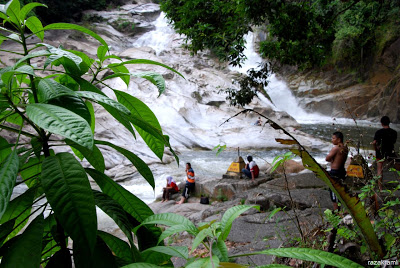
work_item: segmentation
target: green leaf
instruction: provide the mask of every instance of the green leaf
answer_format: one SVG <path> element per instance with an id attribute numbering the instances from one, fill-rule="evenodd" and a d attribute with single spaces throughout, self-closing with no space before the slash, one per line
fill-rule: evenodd
<path id="1" fill-rule="evenodd" d="M 359 268 L 364 267 L 348 259 L 332 253 L 326 252 L 325 251 L 306 248 L 281 248 L 277 249 L 271 249 L 254 253 L 250 253 L 245 255 L 256 255 L 260 254 L 273 255 L 283 257 L 293 258 L 307 261 L 316 262 L 320 264 L 329 265 L 337 267 L 350 268 Z"/>
<path id="2" fill-rule="evenodd" d="M 52 23 L 54 24 L 50 24 L 44 27 L 44 30 L 56 30 L 54 29 L 63 30 L 76 30 L 82 32 L 91 36 L 97 40 L 103 45 L 108 47 L 107 43 L 98 35 L 92 31 L 89 30 L 81 26 L 75 25 L 76 24 L 62 23 Z"/>
<path id="3" fill-rule="evenodd" d="M 199 231 L 196 227 L 191 221 L 184 217 L 180 215 L 172 213 L 160 213 L 162 214 L 157 214 L 147 217 L 143 222 L 142 220 L 142 225 L 151 224 L 159 224 L 169 226 L 181 225 L 185 227 L 185 231 L 195 236 L 197 235 Z"/>
<path id="4" fill-rule="evenodd" d="M 100 230 L 98 234 L 101 238 L 107 245 L 115 255 L 128 263 L 136 262 L 135 261 L 132 254 L 132 252 L 130 246 L 124 241 L 108 233 L 101 231 Z"/>
<path id="5" fill-rule="evenodd" d="M 28 222 L 31 211 L 34 198 L 36 193 L 36 189 L 28 189 L 27 191 L 12 200 L 7 208 L 7 209 L 1 218 L 0 224 L 2 224 L 13 219 L 15 220 L 15 228 L 8 236 L 6 240 L 8 240 L 12 238 L 19 233 L 20 230 L 25 227 Z"/>
<path id="6" fill-rule="evenodd" d="M 4 138 L 0 136 L 0 163 L 3 162 L 12 151 L 11 147 L 13 147 L 13 145 L 9 144 L 7 140 Z"/>
<path id="7" fill-rule="evenodd" d="M 100 94 L 106 96 L 106 94 L 104 93 L 94 85 L 88 81 L 82 78 L 74 77 L 75 81 L 80 85 L 80 90 L 83 91 L 88 91 Z"/>
<path id="8" fill-rule="evenodd" d="M 156 264 L 144 263 L 134 263 L 121 267 L 124 268 L 162 268 L 162 266 L 154 265 Z"/>
<path id="9" fill-rule="evenodd" d="M 11 220 L 9 221 L 4 223 L 0 225 L 0 246 L 1 246 L 7 237 L 12 231 L 15 224 L 15 220 Z"/>
<path id="10" fill-rule="evenodd" d="M 198 233 L 192 243 L 192 248 L 190 253 L 193 253 L 194 249 L 195 251 L 199 245 L 203 242 L 206 237 L 213 237 L 213 235 L 212 230 L 207 228 L 208 229 L 204 229 L 199 232 Z"/>
<path id="11" fill-rule="evenodd" d="M 11 21 L 15 23 L 19 28 L 20 26 L 20 22 L 21 20 L 19 16 L 20 10 L 20 4 L 18 0 L 11 0 L 4 6 L 6 13 L 9 17 Z"/>
<path id="12" fill-rule="evenodd" d="M 95 114 L 93 106 L 91 102 L 89 101 L 85 101 L 85 103 L 87 107 L 90 114 L 91 119 L 90 124 L 92 132 L 93 134 L 95 131 Z"/>
<path id="13" fill-rule="evenodd" d="M 97 50 L 97 55 L 99 60 L 102 62 L 104 61 L 104 57 L 105 57 L 109 49 L 108 46 L 106 46 L 102 45 L 104 46 L 99 46 Z"/>
<path id="14" fill-rule="evenodd" d="M 72 262 L 69 250 L 66 248 L 62 248 L 54 254 L 50 259 L 46 265 L 45 267 L 48 268 L 71 268 L 72 266 Z"/>
<path id="15" fill-rule="evenodd" d="M 62 96 L 55 98 L 49 100 L 48 103 L 49 104 L 64 108 L 80 116 L 84 119 L 85 119 L 88 124 L 91 125 L 91 115 L 89 110 L 85 102 L 80 98 L 76 96 L 68 95 L 64 95 L 66 96 Z"/>
<path id="16" fill-rule="evenodd" d="M 40 159 L 39 159 L 35 157 L 29 158 L 28 162 L 22 166 L 20 174 L 23 179 L 28 187 L 32 187 L 36 182 L 37 181 L 31 178 L 37 177 L 41 173 L 42 169 L 42 168 L 41 164 L 44 159 L 44 156 L 41 156 Z"/>
<path id="17" fill-rule="evenodd" d="M 123 65 L 113 63 L 106 66 L 109 68 L 121 78 L 128 87 L 129 85 L 130 79 L 129 70 Z M 126 74 L 128 75 L 123 75 Z"/>
<path id="18" fill-rule="evenodd" d="M 17 176 L 18 172 L 19 164 L 19 160 L 15 150 L 14 149 L 0 165 L 0 219 L 1 219 L 7 208 L 13 191 Z"/>
<path id="19" fill-rule="evenodd" d="M 41 22 L 37 17 L 33 16 L 32 16 L 28 18 L 25 23 L 26 25 L 31 31 L 33 33 L 43 42 L 44 36 L 43 26 Z"/>
<path id="20" fill-rule="evenodd" d="M 40 158 L 41 151 L 43 146 L 42 147 L 42 142 L 40 141 L 38 137 L 33 137 L 30 142 L 35 155 L 38 158 Z"/>
<path id="21" fill-rule="evenodd" d="M 44 222 L 43 215 L 41 214 L 36 217 L 22 234 L 15 238 L 15 240 L 6 251 L 0 265 L 1 268 L 6 267 L 24 267 L 28 268 L 30 267 L 35 268 L 39 267 L 41 261 L 42 239 L 44 227 Z"/>
<path id="22" fill-rule="evenodd" d="M 154 72 L 142 72 L 138 73 L 131 73 L 132 76 L 146 79 L 147 80 L 157 87 L 159 92 L 159 96 L 165 91 L 166 87 L 165 81 L 162 75 L 158 73 Z"/>
<path id="23" fill-rule="evenodd" d="M 212 256 L 212 260 L 210 257 L 202 258 L 186 266 L 186 268 L 206 268 L 219 267 L 219 264 L 220 262 L 217 256 Z"/>
<path id="24" fill-rule="evenodd" d="M 38 92 L 38 97 L 40 102 L 47 102 L 51 99 L 67 95 L 76 96 L 76 93 L 72 90 L 55 81 L 52 79 L 41 79 L 37 86 Z"/>
<path id="25" fill-rule="evenodd" d="M 239 205 L 228 209 L 224 214 L 221 220 L 220 226 L 221 230 L 221 234 L 219 238 L 221 240 L 226 240 L 230 232 L 233 221 L 241 214 L 251 208 L 254 208 L 259 210 L 259 206 L 258 206 Z"/>
<path id="26" fill-rule="evenodd" d="M 135 166 L 138 171 L 154 189 L 155 188 L 155 184 L 153 175 L 150 169 L 146 163 L 133 153 L 125 149 L 106 141 L 103 141 L 95 140 L 95 143 L 98 144 L 105 145 L 111 147 L 116 150 L 120 153 L 122 154 Z"/>
<path id="27" fill-rule="evenodd" d="M 61 64 L 66 65 L 73 65 L 69 67 L 71 68 L 75 68 L 76 66 L 76 69 L 80 70 L 80 64 L 81 64 L 83 60 L 78 56 L 73 53 L 70 52 L 60 48 L 57 48 L 47 44 L 42 45 L 46 46 L 49 51 L 52 55 L 49 56 L 44 66 L 45 69 L 49 64 L 53 64 L 57 66 Z M 64 58 L 71 62 L 63 61 L 61 60 Z"/>
<path id="28" fill-rule="evenodd" d="M 98 237 L 97 240 L 94 252 L 92 258 L 93 260 L 92 267 L 100 267 L 115 268 L 119 267 L 113 254 L 109 248 L 104 241 L 103 241 L 101 237 Z"/>
<path id="29" fill-rule="evenodd" d="M 26 74 L 30 75 L 35 76 L 34 70 L 32 66 L 27 65 L 23 65 L 23 66 L 17 68 L 14 72 L 17 74 Z"/>
<path id="30" fill-rule="evenodd" d="M 145 121 L 153 127 L 158 130 L 162 133 L 161 127 L 155 115 L 148 106 L 138 99 L 122 91 L 114 90 L 115 93 L 119 102 L 129 109 L 132 115 Z M 158 138 L 146 131 L 147 130 L 136 126 L 132 117 L 132 122 L 135 126 L 135 128 L 152 151 L 162 160 L 163 155 L 164 151 L 164 141 Z"/>
<path id="31" fill-rule="evenodd" d="M 169 255 L 169 256 L 182 258 L 187 260 L 188 258 L 188 248 L 185 246 L 155 246 L 157 247 L 152 247 L 142 251 L 142 254 L 145 254 L 147 252 L 152 251 L 161 253 Z"/>
<path id="32" fill-rule="evenodd" d="M 184 225 L 182 225 L 178 224 L 180 225 L 175 225 L 170 227 L 165 230 L 164 231 L 160 236 L 157 244 L 158 244 L 165 239 L 170 236 L 174 234 L 182 232 L 187 230 L 187 227 Z"/>
<path id="33" fill-rule="evenodd" d="M 184 76 L 174 69 L 164 64 L 154 61 L 146 59 L 132 59 L 134 60 L 130 60 L 120 63 L 119 64 L 119 65 L 136 64 L 148 64 L 160 66 L 165 68 L 176 73 L 180 76 L 185 79 Z M 116 66 L 115 64 L 114 66 Z"/>
<path id="34" fill-rule="evenodd" d="M 26 113 L 31 120 L 40 127 L 44 129 L 53 133 L 58 134 L 67 138 L 89 149 L 93 149 L 93 134 L 88 123 L 83 118 L 68 110 L 60 107 L 48 104 L 31 104 L 27 106 Z"/>
<path id="35" fill-rule="evenodd" d="M 97 102 L 102 105 L 105 104 L 111 106 L 121 112 L 127 115 L 130 115 L 131 112 L 123 105 L 120 103 L 106 96 L 92 92 L 88 91 L 80 91 L 76 92 L 78 96 Z"/>
<path id="36" fill-rule="evenodd" d="M 108 112 L 132 134 L 135 139 L 136 139 L 136 136 L 132 126 L 130 122 L 130 120 L 127 115 L 112 107 L 105 104 L 102 105 L 106 110 Z"/>
<path id="37" fill-rule="evenodd" d="M 122 206 L 116 201 L 107 195 L 101 192 L 93 191 L 94 196 L 96 205 L 110 217 L 118 226 L 128 239 L 131 245 L 134 246 L 132 232 L 133 226 L 130 222 Z"/>
<path id="38" fill-rule="evenodd" d="M 97 219 L 94 198 L 87 175 L 82 167 L 72 154 L 66 153 L 60 153 L 55 156 L 48 157 L 43 161 L 41 178 L 42 186 L 45 192 L 46 197 L 55 213 L 57 218 L 63 227 L 77 245 L 81 248 L 86 248 L 86 252 L 92 253 L 96 242 L 97 230 Z"/>
<path id="39" fill-rule="evenodd" d="M 27 4 L 25 6 L 24 5 L 20 11 L 19 16 L 21 20 L 25 20 L 25 19 L 28 14 L 33 8 L 41 6 L 42 7 L 46 7 L 47 9 L 47 5 L 39 3 L 34 3 L 36 2 Z"/>
<path id="40" fill-rule="evenodd" d="M 14 67 L 15 68 L 19 67 L 22 64 L 26 61 L 33 58 L 39 57 L 52 55 L 53 54 L 45 50 L 41 50 L 39 51 L 35 51 L 23 57 L 17 61 Z"/>
<path id="41" fill-rule="evenodd" d="M 120 204 L 126 212 L 133 216 L 137 221 L 141 222 L 149 216 L 153 215 L 153 211 L 141 200 L 104 174 L 96 170 L 87 168 L 86 171 L 96 182 L 103 192 L 112 198 Z"/>
<path id="42" fill-rule="evenodd" d="M 280 264 L 269 264 L 271 265 L 266 265 L 258 266 L 255 268 L 290 268 L 291 266 L 284 265 Z"/>
<path id="43" fill-rule="evenodd" d="M 78 144 L 67 139 L 66 142 L 68 145 L 77 150 L 82 154 L 95 169 L 103 173 L 105 169 L 105 165 L 104 158 L 101 152 L 96 145 L 94 145 L 92 150 L 90 150 L 85 147 L 81 146 Z"/>
<path id="44" fill-rule="evenodd" d="M 228 262 L 229 261 L 228 250 L 224 240 L 218 240 L 217 242 L 213 243 L 212 248 L 212 254 L 218 257 L 220 261 L 224 262 Z"/>

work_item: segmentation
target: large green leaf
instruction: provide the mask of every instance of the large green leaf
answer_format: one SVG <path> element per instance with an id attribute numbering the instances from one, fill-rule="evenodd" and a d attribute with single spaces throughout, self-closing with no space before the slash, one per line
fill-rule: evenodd
<path id="1" fill-rule="evenodd" d="M 130 115 L 131 112 L 123 105 L 120 103 L 108 97 L 94 92 L 86 91 L 78 91 L 77 94 L 78 96 L 97 102 L 102 105 L 105 104 L 111 106 L 121 112 L 127 115 Z"/>
<path id="2" fill-rule="evenodd" d="M 366 212 L 363 204 L 357 195 L 351 194 L 346 188 L 346 186 L 342 185 L 339 181 L 332 178 L 325 169 L 320 166 L 316 161 L 307 151 L 303 150 L 292 149 L 291 151 L 301 157 L 304 167 L 314 172 L 317 178 L 318 178 L 325 182 L 338 198 L 343 206 L 344 206 L 351 215 L 355 223 L 359 228 L 366 243 L 370 249 L 375 252 L 383 258 L 384 254 L 380 245 L 374 229 Z"/>
<path id="3" fill-rule="evenodd" d="M 24 20 L 28 14 L 33 8 L 38 7 L 48 7 L 44 4 L 38 3 L 33 2 L 35 3 L 29 3 L 22 7 L 20 11 L 19 16 L 21 20 Z"/>
<path id="4" fill-rule="evenodd" d="M 199 231 L 196 227 L 191 221 L 184 217 L 180 215 L 172 213 L 160 213 L 162 214 L 157 214 L 147 217 L 143 222 L 142 220 L 142 225 L 151 224 L 159 224 L 163 225 L 170 226 L 180 225 L 185 226 L 185 231 L 195 236 L 197 235 Z"/>
<path id="5" fill-rule="evenodd" d="M 176 73 L 183 78 L 184 78 L 184 76 L 174 69 L 164 64 L 154 61 L 146 59 L 133 59 L 131 60 L 125 61 L 121 63 L 119 63 L 119 65 L 136 64 L 147 64 L 161 66 L 167 69 Z M 113 66 L 116 66 L 114 63 Z"/>
<path id="6" fill-rule="evenodd" d="M 28 18 L 25 23 L 26 25 L 32 33 L 34 33 L 42 42 L 44 38 L 44 35 L 43 26 L 41 22 L 37 17 L 33 16 L 32 16 Z"/>
<path id="7" fill-rule="evenodd" d="M 149 248 L 143 251 L 142 250 L 142 254 L 146 254 L 146 252 L 152 251 L 162 253 L 173 257 L 177 257 L 185 259 L 188 259 L 188 248 L 185 246 L 157 246 L 155 247 Z"/>
<path id="8" fill-rule="evenodd" d="M 65 65 L 72 64 L 74 67 L 71 66 L 71 68 L 76 68 L 80 71 L 80 64 L 81 64 L 83 60 L 78 56 L 73 53 L 70 52 L 63 49 L 54 47 L 48 44 L 44 44 L 42 45 L 46 46 L 49 51 L 52 55 L 49 56 L 44 65 L 45 69 L 49 64 L 53 64 L 57 66 L 61 64 Z M 70 61 L 71 62 L 61 61 L 62 60 L 60 59 L 64 58 Z"/>
<path id="9" fill-rule="evenodd" d="M 131 161 L 131 163 L 135 166 L 138 171 L 154 189 L 155 187 L 154 178 L 152 173 L 150 169 L 146 163 L 133 153 L 125 149 L 106 141 L 103 141 L 95 140 L 95 144 L 105 145 L 111 147 L 116 150 L 120 153 L 124 155 L 125 157 Z"/>
<path id="10" fill-rule="evenodd" d="M 20 4 L 18 0 L 12 0 L 8 2 L 7 2 L 5 6 L 4 6 L 6 13 L 9 17 L 10 20 L 14 23 L 19 26 L 21 20 L 19 16 L 20 10 Z"/>
<path id="11" fill-rule="evenodd" d="M 193 253 L 197 248 L 203 241 L 206 237 L 213 237 L 213 235 L 212 230 L 207 228 L 200 231 L 193 240 L 192 244 L 192 248 L 190 253 Z"/>
<path id="12" fill-rule="evenodd" d="M 62 30 L 76 30 L 82 32 L 91 36 L 97 40 L 102 44 L 105 46 L 108 46 L 106 42 L 98 35 L 92 31 L 85 28 L 84 27 L 73 24 L 65 23 L 52 23 L 54 24 L 50 24 L 44 27 L 44 30 L 57 30 L 55 29 Z"/>
<path id="13" fill-rule="evenodd" d="M 46 102 L 50 100 L 51 99 L 67 95 L 76 96 L 76 93 L 72 90 L 66 87 L 52 79 L 41 79 L 38 84 L 37 88 L 38 90 L 38 94 L 39 102 Z"/>
<path id="14" fill-rule="evenodd" d="M 116 201 L 107 195 L 101 192 L 93 191 L 96 205 L 110 217 L 118 226 L 128 239 L 131 245 L 134 246 L 132 232 L 133 226 L 130 222 L 128 218 L 126 213 L 121 205 Z"/>
<path id="15" fill-rule="evenodd" d="M 91 102 L 89 101 L 85 101 L 85 103 L 90 114 L 91 120 L 91 124 L 90 124 L 92 132 L 93 134 L 95 131 L 95 115 L 94 108 Z"/>
<path id="16" fill-rule="evenodd" d="M 0 165 L 0 219 L 1 219 L 7 208 L 13 191 L 17 176 L 18 172 L 19 164 L 19 160 L 15 150 L 14 149 Z"/>
<path id="17" fill-rule="evenodd" d="M 65 137 L 89 149 L 93 149 L 93 135 L 90 127 L 88 123 L 83 118 L 72 112 L 66 109 L 56 106 L 48 104 L 31 104 L 27 106 L 26 112 L 29 118 L 36 124 L 42 128 L 51 132 Z"/>
<path id="18" fill-rule="evenodd" d="M 218 256 L 219 260 L 222 262 L 228 262 L 229 260 L 228 254 L 228 250 L 224 240 L 219 240 L 212 244 L 212 254 Z"/>
<path id="19" fill-rule="evenodd" d="M 41 50 L 39 51 L 35 51 L 23 57 L 17 61 L 14 67 L 16 68 L 21 66 L 24 62 L 28 60 L 36 57 L 47 56 L 51 55 L 51 53 L 45 50 Z"/>
<path id="20" fill-rule="evenodd" d="M 258 206 L 239 205 L 228 209 L 224 214 L 221 220 L 220 226 L 221 230 L 221 234 L 219 238 L 221 240 L 225 240 L 228 236 L 230 232 L 233 221 L 241 214 L 247 210 L 251 208 L 259 209 L 259 206 Z"/>
<path id="21" fill-rule="evenodd" d="M 109 196 L 119 203 L 125 211 L 131 215 L 137 220 L 141 222 L 149 216 L 153 215 L 153 211 L 141 200 L 120 185 L 104 174 L 96 170 L 86 168 L 86 172 L 94 179 L 101 189 L 103 193 L 107 194 Z"/>
<path id="22" fill-rule="evenodd" d="M 129 109 L 133 116 L 138 117 L 143 120 L 162 133 L 161 127 L 155 115 L 148 106 L 138 99 L 122 91 L 114 90 L 115 93 L 119 102 L 123 104 L 125 107 Z M 164 146 L 165 142 L 143 129 L 135 125 L 135 128 L 152 151 L 162 160 L 163 155 L 164 151 Z"/>
<path id="23" fill-rule="evenodd" d="M 283 257 L 294 258 L 302 260 L 316 262 L 320 264 L 329 265 L 336 267 L 349 268 L 359 268 L 364 267 L 348 259 L 332 253 L 324 251 L 307 248 L 280 248 L 276 249 L 270 249 L 258 252 L 245 254 L 246 256 L 264 254 L 269 255 L 273 255 Z M 237 257 L 236 255 L 231 257 Z"/>
<path id="24" fill-rule="evenodd" d="M 206 268 L 219 267 L 219 264 L 220 262 L 217 256 L 212 256 L 212 258 L 208 257 L 199 259 L 192 263 L 191 263 L 185 267 L 187 268 Z"/>
<path id="25" fill-rule="evenodd" d="M 94 197 L 90 185 L 89 181 L 84 169 L 71 153 L 60 153 L 55 156 L 48 157 L 43 161 L 42 168 L 41 182 L 47 198 L 58 220 L 77 246 L 82 249 L 86 249 L 86 252 L 90 254 L 93 250 L 96 242 L 97 230 L 97 221 Z"/>
<path id="26" fill-rule="evenodd" d="M 88 122 L 88 124 L 92 125 L 92 120 L 90 112 L 86 104 L 82 99 L 77 96 L 72 96 L 64 95 L 66 96 L 62 96 L 52 99 L 49 100 L 48 103 L 49 104 L 61 107 L 66 109 L 80 116 Z"/>
<path id="27" fill-rule="evenodd" d="M 39 267 L 41 259 L 42 241 L 44 225 L 44 220 L 42 214 L 36 217 L 22 234 L 15 238 L 15 240 L 6 251 L 0 265 L 1 268 L 6 267 L 24 267 L 28 268 L 30 267 L 35 268 Z"/>
<path id="28" fill-rule="evenodd" d="M 147 80 L 157 87 L 158 91 L 159 91 L 159 96 L 165 91 L 166 87 L 165 81 L 162 75 L 158 73 L 154 72 L 141 72 L 139 73 L 131 73 L 132 76 L 146 79 Z"/>
<path id="29" fill-rule="evenodd" d="M 268 124 L 275 129 L 281 131 L 292 139 L 277 139 L 277 141 L 286 144 L 296 144 L 299 149 L 292 149 L 291 151 L 302 158 L 304 167 L 313 171 L 316 176 L 327 184 L 330 189 L 334 192 L 341 202 L 344 207 L 347 208 L 359 229 L 370 250 L 376 253 L 382 258 L 384 255 L 381 245 L 379 243 L 377 236 L 367 215 L 364 207 L 357 195 L 353 195 L 347 191 L 346 187 L 339 182 L 331 178 L 327 171 L 319 165 L 317 161 L 313 158 L 297 140 L 296 138 L 272 120 L 250 109 L 246 109 L 239 113 L 253 112 L 266 119 Z"/>
<path id="30" fill-rule="evenodd" d="M 66 143 L 80 152 L 96 170 L 98 170 L 102 172 L 104 172 L 105 168 L 105 164 L 103 155 L 96 145 L 93 146 L 93 150 L 90 150 L 85 147 L 79 145 L 67 139 Z"/>
<path id="31" fill-rule="evenodd" d="M 128 263 L 136 262 L 134 259 L 131 249 L 128 243 L 127 243 L 119 238 L 112 235 L 108 233 L 101 231 L 99 231 L 98 235 L 100 236 L 102 240 L 103 240 L 116 256 Z"/>

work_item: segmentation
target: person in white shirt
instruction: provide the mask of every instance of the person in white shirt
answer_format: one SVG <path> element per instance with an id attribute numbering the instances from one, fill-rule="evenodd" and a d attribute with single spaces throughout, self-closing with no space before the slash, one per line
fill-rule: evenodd
<path id="1" fill-rule="evenodd" d="M 250 156 L 247 156 L 248 163 L 244 169 L 242 169 L 242 171 L 246 176 L 248 178 L 253 180 L 251 181 L 255 181 L 255 177 L 256 179 L 259 175 L 259 168 L 255 161 L 254 162 L 252 156 L 248 155 Z"/>

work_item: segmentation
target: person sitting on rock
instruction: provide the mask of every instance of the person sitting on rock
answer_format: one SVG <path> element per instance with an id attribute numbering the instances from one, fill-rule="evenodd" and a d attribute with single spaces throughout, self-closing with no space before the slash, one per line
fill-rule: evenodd
<path id="1" fill-rule="evenodd" d="M 186 163 L 186 170 L 187 178 L 184 190 L 182 193 L 182 196 L 180 201 L 175 204 L 181 204 L 185 202 L 189 197 L 189 193 L 193 191 L 194 191 L 195 185 L 195 175 L 190 163 Z"/>
<path id="2" fill-rule="evenodd" d="M 173 176 L 169 176 L 166 178 L 167 182 L 166 187 L 163 187 L 163 195 L 161 203 L 168 201 L 169 201 L 170 194 L 178 193 L 179 189 L 175 181 L 172 177 Z"/>
<path id="3" fill-rule="evenodd" d="M 255 161 L 253 161 L 253 159 L 251 155 L 247 156 L 248 163 L 246 165 L 246 166 L 242 171 L 246 176 L 247 178 L 252 179 L 253 183 L 254 182 L 256 177 L 257 179 L 259 175 L 259 168 Z"/>

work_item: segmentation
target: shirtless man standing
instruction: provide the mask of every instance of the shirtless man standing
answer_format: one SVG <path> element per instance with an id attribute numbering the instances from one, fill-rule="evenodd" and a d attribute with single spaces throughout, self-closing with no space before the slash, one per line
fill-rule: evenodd
<path id="1" fill-rule="evenodd" d="M 329 173 L 331 177 L 337 180 L 340 179 L 344 179 L 346 175 L 346 171 L 344 165 L 347 159 L 348 153 L 348 148 L 343 144 L 344 138 L 342 132 L 336 132 L 332 134 L 331 142 L 334 146 L 326 157 L 326 161 L 331 162 L 331 169 Z M 333 204 L 334 210 L 338 210 L 337 198 L 335 194 L 329 189 L 330 194 Z"/>

